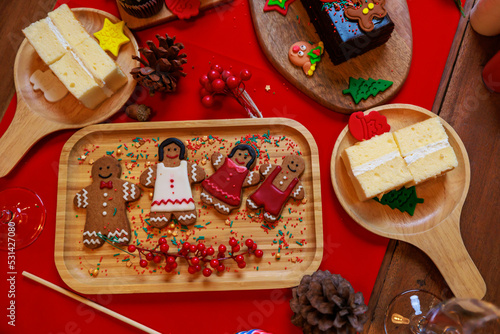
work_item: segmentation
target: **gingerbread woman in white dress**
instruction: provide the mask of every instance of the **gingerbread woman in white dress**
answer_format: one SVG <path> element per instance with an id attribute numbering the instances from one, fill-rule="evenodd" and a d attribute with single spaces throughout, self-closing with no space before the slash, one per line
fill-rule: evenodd
<path id="1" fill-rule="evenodd" d="M 140 176 L 140 184 L 146 187 L 154 187 L 154 193 L 151 207 L 149 220 L 152 226 L 159 228 L 163 228 L 171 221 L 175 219 L 180 223 L 184 225 L 190 225 L 195 223 L 197 219 L 197 214 L 194 200 L 192 194 L 191 185 L 205 180 L 205 170 L 196 164 L 185 160 L 186 156 L 186 151 L 185 146 L 182 141 L 176 138 L 168 138 L 159 145 L 159 163 L 146 169 Z"/>

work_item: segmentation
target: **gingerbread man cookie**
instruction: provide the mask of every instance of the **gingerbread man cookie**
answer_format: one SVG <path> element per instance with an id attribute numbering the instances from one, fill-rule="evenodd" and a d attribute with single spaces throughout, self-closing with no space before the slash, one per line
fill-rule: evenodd
<path id="1" fill-rule="evenodd" d="M 290 61 L 293 65 L 301 67 L 307 76 L 312 76 L 316 68 L 316 64 L 321 60 L 321 55 L 323 54 L 324 46 L 322 42 L 315 44 L 311 44 L 308 42 L 300 41 L 295 43 L 291 46 L 289 50 L 288 55 Z"/>
<path id="2" fill-rule="evenodd" d="M 256 162 L 256 152 L 250 145 L 244 144 L 239 144 L 233 148 L 229 155 L 225 158 L 221 153 L 215 152 L 211 157 L 211 162 L 216 171 L 207 179 L 202 182 L 203 189 L 201 195 L 201 200 L 208 205 L 213 205 L 216 210 L 221 213 L 227 215 L 234 209 L 240 207 L 243 188 L 253 186 L 260 182 L 259 172 L 251 171 Z"/>
<path id="3" fill-rule="evenodd" d="M 154 166 L 150 167 L 141 174 L 140 179 L 140 184 L 146 187 L 154 187 L 154 193 L 150 216 L 150 222 L 152 226 L 159 228 L 165 227 L 171 220 L 175 219 L 183 225 L 190 225 L 195 223 L 197 219 L 196 208 L 192 194 L 191 185 L 194 183 L 199 183 L 205 179 L 205 173 L 204 169 L 194 163 L 186 161 L 186 151 L 185 146 L 182 141 L 176 138 L 169 138 L 160 143 L 158 151 L 159 163 Z"/>
<path id="4" fill-rule="evenodd" d="M 364 1 L 360 0 L 354 0 L 353 3 L 350 7 L 346 8 L 344 12 L 346 17 L 352 20 L 357 20 L 360 28 L 366 32 L 373 31 L 374 27 L 373 18 L 382 18 L 386 16 L 387 12 L 385 8 L 385 0 L 377 0 L 376 2 L 373 0 L 368 0 Z"/>
<path id="5" fill-rule="evenodd" d="M 251 209 L 256 210 L 261 207 L 265 208 L 263 216 L 265 221 L 272 223 L 276 222 L 280 217 L 283 209 L 289 198 L 293 198 L 297 200 L 302 200 L 305 196 L 304 187 L 299 179 L 305 168 L 305 162 L 302 157 L 296 155 L 292 155 L 284 158 L 282 165 L 265 164 L 259 167 L 259 171 L 265 179 L 259 188 L 247 198 L 246 205 Z"/>
<path id="6" fill-rule="evenodd" d="M 126 203 L 139 199 L 141 192 L 140 188 L 134 184 L 120 179 L 121 173 L 121 167 L 119 161 L 114 158 L 109 156 L 105 156 L 95 161 L 92 167 L 91 173 L 93 181 L 91 185 L 83 189 L 77 193 L 74 199 L 74 205 L 79 208 L 87 208 L 86 221 L 83 234 L 83 244 L 87 247 L 92 249 L 100 247 L 105 242 L 103 237 L 107 237 L 111 241 L 120 244 L 128 244 L 131 238 L 131 231 L 126 211 Z"/>

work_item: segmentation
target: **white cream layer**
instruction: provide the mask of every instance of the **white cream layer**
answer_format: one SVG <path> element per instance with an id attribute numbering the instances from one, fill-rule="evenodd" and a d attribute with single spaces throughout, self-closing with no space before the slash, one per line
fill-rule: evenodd
<path id="1" fill-rule="evenodd" d="M 399 151 L 395 150 L 379 158 L 358 166 L 353 168 L 352 172 L 354 176 L 358 176 L 364 173 L 374 169 L 379 166 L 387 162 L 392 160 L 400 155 Z"/>
<path id="2" fill-rule="evenodd" d="M 409 165 L 426 156 L 432 153 L 440 150 L 450 146 L 450 145 L 447 138 L 446 139 L 436 142 L 427 145 L 419 148 L 411 152 L 405 157 L 404 158 L 407 164 Z"/>

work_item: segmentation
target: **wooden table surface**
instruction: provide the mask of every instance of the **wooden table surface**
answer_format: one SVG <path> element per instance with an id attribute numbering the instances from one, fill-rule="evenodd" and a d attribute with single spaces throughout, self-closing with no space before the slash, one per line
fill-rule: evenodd
<path id="1" fill-rule="evenodd" d="M 473 31 L 467 18 L 462 18 L 458 27 L 432 111 L 446 120 L 457 132 L 466 146 L 471 163 L 472 178 L 470 190 L 462 212 L 461 221 L 461 231 L 464 242 L 473 260 L 482 274 L 488 288 L 485 299 L 500 306 L 500 250 L 499 246 L 500 226 L 499 211 L 500 201 L 500 174 L 499 170 L 500 136 L 500 94 L 493 94 L 488 92 L 482 82 L 480 73 L 485 64 L 500 48 L 500 37 L 483 37 Z M 369 303 L 370 321 L 365 327 L 365 333 L 379 333 L 388 304 L 395 295 L 405 290 L 422 288 L 445 299 L 452 297 L 452 293 L 433 263 L 423 252 L 404 242 L 391 241 L 389 245 Z M 14 95 L 14 86 L 12 70 L 17 49 L 23 38 L 21 30 L 26 23 L 18 17 L 29 18 L 30 23 L 44 17 L 46 12 L 52 9 L 56 1 L 23 0 L 23 6 L 9 6 L 7 1 L 1 4 L 0 36 L 3 36 L 4 48 L 0 55 L 0 78 L 0 119 Z M 474 1 L 466 1 L 465 12 L 469 13 Z"/>

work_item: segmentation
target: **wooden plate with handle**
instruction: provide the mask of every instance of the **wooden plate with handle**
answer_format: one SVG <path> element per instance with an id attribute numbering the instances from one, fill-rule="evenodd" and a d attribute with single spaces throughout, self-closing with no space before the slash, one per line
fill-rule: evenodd
<path id="1" fill-rule="evenodd" d="M 331 176 L 334 189 L 341 204 L 350 216 L 363 227 L 378 235 L 407 242 L 423 250 L 435 263 L 456 297 L 482 298 L 486 292 L 485 282 L 470 257 L 465 247 L 460 234 L 460 215 L 470 184 L 470 167 L 467 152 L 460 138 L 450 125 L 440 119 L 449 137 L 449 141 L 457 156 L 458 162 L 457 168 L 440 177 L 416 186 L 417 196 L 426 202 L 417 205 L 414 216 L 392 209 L 373 200 L 359 202 L 341 157 L 343 150 L 358 141 L 350 134 L 347 126 L 340 134 L 334 147 L 331 162 Z M 393 131 L 429 118 L 438 116 L 427 110 L 413 105 L 393 104 L 381 106 L 365 112 L 376 110 L 386 117 Z"/>
<path id="2" fill-rule="evenodd" d="M 131 95 L 136 85 L 136 81 L 129 76 L 128 83 L 95 109 L 91 110 L 83 106 L 74 96 L 69 93 L 60 101 L 53 103 L 46 101 L 41 91 L 34 91 L 29 79 L 32 74 L 38 69 L 44 71 L 48 69 L 26 38 L 21 44 L 17 54 L 14 66 L 14 75 L 17 97 L 17 107 L 14 118 L 6 131 L 0 140 L 0 150 L 9 151 L 9 159 L 0 159 L 0 177 L 5 176 L 37 141 L 46 135 L 58 130 L 79 128 L 104 121 L 120 109 Z M 101 29 L 105 18 L 115 23 L 120 20 L 110 14 L 100 10 L 85 8 L 72 9 L 75 15 L 91 35 Z M 121 47 L 119 55 L 115 60 L 126 75 L 132 68 L 138 66 L 138 62 L 132 59 L 131 55 L 139 55 L 137 42 L 129 29 L 125 27 L 123 32 L 131 41 Z"/>

